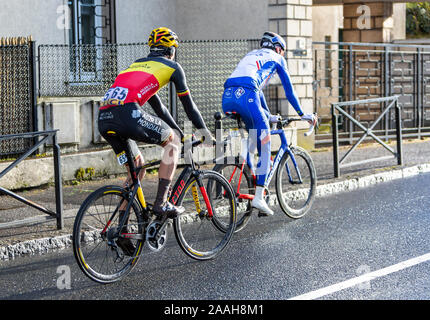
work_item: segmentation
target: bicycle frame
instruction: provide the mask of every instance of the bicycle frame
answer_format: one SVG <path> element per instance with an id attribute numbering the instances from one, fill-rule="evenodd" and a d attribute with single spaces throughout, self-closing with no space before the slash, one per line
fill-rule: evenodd
<path id="1" fill-rule="evenodd" d="M 121 220 L 118 227 L 116 236 L 120 236 L 125 238 L 141 240 L 143 239 L 143 235 L 139 234 L 121 233 L 120 230 L 122 230 L 128 219 L 131 206 L 133 202 L 132 200 L 136 198 L 138 201 L 144 214 L 149 216 L 149 210 L 143 192 L 141 183 L 138 177 L 140 170 L 156 167 L 161 164 L 160 160 L 149 163 L 139 168 L 136 168 L 131 156 L 130 150 L 126 150 L 127 160 L 130 171 L 132 180 L 133 181 L 129 195 L 128 202 L 124 215 Z M 188 153 L 190 161 L 190 164 L 184 168 L 172 189 L 172 192 L 169 201 L 175 205 L 180 197 L 188 180 L 194 177 L 196 180 L 205 202 L 208 212 L 208 217 L 213 218 L 213 210 L 205 187 L 200 177 L 200 172 L 196 167 L 191 154 L 191 149 Z M 104 236 L 119 210 L 125 200 L 123 199 L 118 205 L 101 233 Z M 200 206 L 198 197 L 193 197 L 197 208 Z M 193 146 L 200 144 L 195 142 Z M 166 221 L 162 221 L 163 225 Z"/>
<path id="2" fill-rule="evenodd" d="M 280 129 L 270 131 L 271 136 L 279 135 L 281 142 L 281 146 L 276 155 L 273 161 L 273 164 L 266 179 L 266 185 L 269 185 L 275 173 L 278 168 L 280 162 L 285 153 L 288 153 L 292 161 L 297 173 L 300 184 L 302 181 L 300 170 L 297 165 L 294 155 L 288 143 L 284 130 Z M 242 163 L 240 175 L 237 188 L 237 195 L 238 199 L 252 200 L 254 197 L 254 195 L 248 194 L 240 194 L 240 188 L 244 167 L 246 163 L 251 171 L 253 178 L 254 188 L 256 184 L 255 168 L 249 152 L 245 152 L 247 153 L 246 157 L 242 156 L 244 159 Z M 286 168 L 290 182 L 294 183 L 291 175 L 291 171 L 289 167 L 288 163 L 286 163 Z M 230 184 L 233 179 L 237 168 L 235 168 L 229 180 Z M 242 137 L 243 140 L 247 138 Z"/>

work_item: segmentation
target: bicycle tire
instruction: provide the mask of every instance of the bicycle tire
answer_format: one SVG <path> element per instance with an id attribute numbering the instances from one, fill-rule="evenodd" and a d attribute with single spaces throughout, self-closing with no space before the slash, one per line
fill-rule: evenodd
<path id="1" fill-rule="evenodd" d="M 181 249 L 190 257 L 196 260 L 206 260 L 213 259 L 225 249 L 229 243 L 235 230 L 236 224 L 236 199 L 230 184 L 222 175 L 216 172 L 207 170 L 201 172 L 199 177 L 202 181 L 204 186 L 212 185 L 212 190 L 206 189 L 213 212 L 213 217 L 209 218 L 204 198 L 198 185 L 197 179 L 193 177 L 185 184 L 184 189 L 179 198 L 177 204 L 186 207 L 186 213 L 174 219 L 173 224 L 176 238 Z M 215 188 L 220 185 L 226 193 L 224 197 L 220 198 L 215 197 Z M 212 184 L 207 182 L 212 179 Z"/>
<path id="2" fill-rule="evenodd" d="M 237 196 L 237 191 L 238 183 L 240 176 L 242 166 L 242 162 L 237 158 L 233 164 L 228 164 L 230 159 L 226 158 L 223 159 L 223 163 L 215 165 L 213 171 L 217 172 L 223 175 L 231 184 L 236 196 Z M 250 220 L 251 215 L 253 209 L 251 204 L 252 200 L 248 199 L 241 199 L 237 198 L 237 220 L 235 233 L 244 229 Z M 252 176 L 250 172 L 249 168 L 247 164 L 245 164 L 242 177 L 240 189 L 240 194 L 247 194 L 254 195 L 255 189 Z"/>
<path id="3" fill-rule="evenodd" d="M 112 283 L 117 281 L 128 275 L 136 265 L 140 257 L 144 243 L 144 237 L 140 240 L 134 240 L 135 249 L 133 255 L 129 257 L 121 253 L 122 249 L 115 250 L 108 242 L 108 238 L 101 235 L 101 231 L 106 226 L 107 222 L 120 202 L 127 199 L 127 193 L 124 188 L 116 186 L 105 186 L 95 191 L 87 197 L 81 206 L 75 219 L 72 236 L 74 256 L 80 268 L 87 277 L 96 282 L 104 284 Z M 143 234 L 144 228 L 144 220 L 140 204 L 135 199 L 130 208 L 130 213 L 127 226 L 129 231 L 134 230 L 136 234 Z M 109 226 L 108 230 L 113 230 L 118 224 L 118 213 L 112 222 Z M 112 272 L 108 270 L 112 267 Z"/>
<path id="4" fill-rule="evenodd" d="M 302 183 L 298 183 L 299 181 L 297 171 L 292 163 L 286 163 L 291 158 L 289 153 L 285 153 L 281 160 L 276 173 L 276 190 L 277 198 L 281 208 L 286 215 L 294 219 L 298 219 L 304 216 L 310 209 L 315 198 L 316 191 L 317 177 L 315 167 L 312 159 L 305 149 L 297 146 L 291 147 L 291 151 L 295 159 L 302 177 Z M 287 164 L 290 169 L 293 182 L 288 178 Z"/>

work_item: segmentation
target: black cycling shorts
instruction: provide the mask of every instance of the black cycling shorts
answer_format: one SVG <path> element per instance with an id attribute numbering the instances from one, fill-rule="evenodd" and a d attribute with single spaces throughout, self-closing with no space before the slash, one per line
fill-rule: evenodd
<path id="1" fill-rule="evenodd" d="M 98 122 L 98 128 L 100 133 L 103 137 L 112 147 L 118 158 L 120 165 L 125 164 L 126 158 L 124 157 L 127 146 L 131 147 L 132 156 L 136 157 L 134 145 L 130 141 L 130 139 L 135 141 L 163 146 L 168 142 L 173 134 L 173 130 L 161 119 L 144 111 L 141 107 L 133 103 L 122 106 L 114 106 L 99 111 Z"/>

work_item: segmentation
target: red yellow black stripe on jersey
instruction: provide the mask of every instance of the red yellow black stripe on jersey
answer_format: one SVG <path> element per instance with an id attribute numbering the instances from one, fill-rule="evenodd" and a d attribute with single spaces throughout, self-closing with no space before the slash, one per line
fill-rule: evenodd
<path id="1" fill-rule="evenodd" d="M 175 69 L 170 67 L 163 63 L 155 61 L 147 61 L 143 62 L 136 62 L 132 64 L 129 68 L 121 72 L 120 75 L 123 75 L 132 72 L 140 72 L 144 74 L 143 77 L 148 78 L 152 77 L 156 79 L 158 84 L 158 87 L 161 88 L 169 82 L 173 73 L 176 71 Z"/>
<path id="2" fill-rule="evenodd" d="M 182 92 L 177 92 L 177 95 L 180 97 L 182 97 L 190 94 L 190 92 L 191 91 L 187 90 Z"/>
<path id="3" fill-rule="evenodd" d="M 163 87 L 171 81 L 175 83 L 179 98 L 190 94 L 185 82 L 185 76 L 181 67 L 175 62 L 165 58 L 155 57 L 149 57 L 135 61 L 129 68 L 119 74 L 111 88 L 112 95 L 107 94 L 102 104 L 102 108 L 114 105 L 123 105 L 127 103 L 137 103 L 142 106 L 144 104 Z M 125 94 L 115 94 L 115 91 L 118 93 L 127 93 Z M 120 89 L 112 90 L 118 88 Z"/>

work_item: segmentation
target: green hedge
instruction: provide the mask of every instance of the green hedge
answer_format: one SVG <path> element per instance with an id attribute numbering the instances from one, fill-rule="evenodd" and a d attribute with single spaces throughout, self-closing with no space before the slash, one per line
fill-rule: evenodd
<path id="1" fill-rule="evenodd" d="M 418 3 L 407 3 L 406 24 L 406 31 L 408 36 L 416 37 L 417 36 L 430 36 L 430 2 L 420 2 Z"/>

